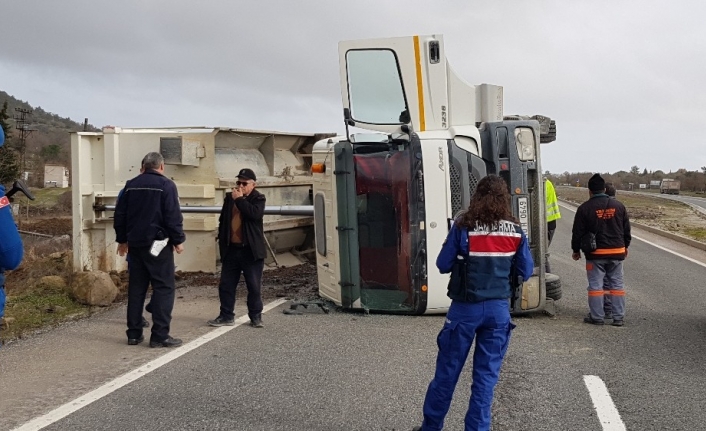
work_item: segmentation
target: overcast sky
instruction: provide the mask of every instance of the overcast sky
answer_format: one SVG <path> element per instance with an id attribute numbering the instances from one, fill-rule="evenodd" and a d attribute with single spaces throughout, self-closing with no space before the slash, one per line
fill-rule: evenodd
<path id="1" fill-rule="evenodd" d="M 700 130 L 706 114 L 706 1 L 591 1 L 359 0 L 354 1 L 130 0 L 28 0 L 1 2 L 0 89 L 43 109 L 81 122 L 85 116 L 95 126 L 152 127 L 198 125 L 309 132 L 343 132 L 336 45 L 342 40 L 443 33 L 447 57 L 458 74 L 471 84 L 489 83 L 504 86 L 505 114 L 543 114 L 557 120 L 558 141 L 543 147 L 543 169 L 556 173 L 580 171 L 612 172 L 636 165 L 649 170 L 698 169 L 706 164 L 706 152 Z"/>

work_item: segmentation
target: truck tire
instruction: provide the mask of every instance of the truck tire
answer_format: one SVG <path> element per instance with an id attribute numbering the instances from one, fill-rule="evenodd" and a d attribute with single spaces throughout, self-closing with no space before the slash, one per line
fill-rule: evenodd
<path id="1" fill-rule="evenodd" d="M 548 273 L 545 275 L 546 297 L 555 300 L 555 301 L 561 299 L 562 293 L 561 279 L 555 274 Z"/>

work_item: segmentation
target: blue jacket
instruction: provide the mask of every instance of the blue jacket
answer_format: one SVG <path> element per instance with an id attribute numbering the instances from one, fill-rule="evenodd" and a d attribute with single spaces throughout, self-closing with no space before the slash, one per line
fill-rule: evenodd
<path id="1" fill-rule="evenodd" d="M 465 295 L 456 295 L 449 291 L 450 299 L 468 302 L 478 302 L 493 299 L 507 299 L 511 297 L 512 293 L 510 281 L 511 269 L 515 268 L 519 276 L 526 280 L 532 275 L 534 264 L 526 237 L 520 226 L 509 221 L 501 221 L 496 229 L 490 230 L 476 228 L 470 231 L 454 223 L 447 237 L 437 258 L 436 264 L 441 273 L 450 273 L 459 256 L 467 258 L 466 273 L 466 290 Z"/>
<path id="2" fill-rule="evenodd" d="M 0 289 L 4 288 L 5 280 L 4 271 L 17 268 L 21 263 L 23 256 L 23 245 L 11 212 L 9 201 L 5 196 L 5 188 L 0 184 Z M 0 317 L 4 316 L 4 292 L 0 290 Z"/>
<path id="3" fill-rule="evenodd" d="M 128 181 L 116 205 L 114 224 L 117 243 L 127 243 L 131 246 L 149 246 L 160 234 L 165 238 L 170 238 L 170 245 L 177 245 L 185 242 L 185 236 L 183 230 L 183 218 L 181 214 L 177 189 L 173 181 L 151 169 Z"/>

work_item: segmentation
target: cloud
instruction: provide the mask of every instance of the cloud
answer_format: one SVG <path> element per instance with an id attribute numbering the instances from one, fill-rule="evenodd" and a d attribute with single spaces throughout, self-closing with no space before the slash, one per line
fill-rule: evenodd
<path id="1" fill-rule="evenodd" d="M 706 7 L 702 2 L 684 1 L 674 5 L 656 1 L 592 2 L 538 1 L 529 2 L 465 1 L 362 1 L 345 3 L 319 0 L 303 2 L 189 1 L 184 0 L 120 1 L 39 0 L 30 2 L 12 2 L 3 6 L 3 34 L 9 35 L 0 47 L 1 89 L 50 111 L 99 124 L 136 126 L 209 125 L 304 131 L 342 131 L 337 45 L 340 40 L 424 34 L 444 34 L 447 56 L 457 73 L 473 85 L 485 82 L 505 86 L 505 113 L 546 114 L 558 121 L 558 142 L 543 147 L 543 167 L 552 171 L 596 170 L 603 172 L 638 166 L 659 169 L 698 168 L 706 163 L 695 126 L 706 114 L 706 86 L 702 85 L 706 71 L 706 31 L 699 21 Z"/>

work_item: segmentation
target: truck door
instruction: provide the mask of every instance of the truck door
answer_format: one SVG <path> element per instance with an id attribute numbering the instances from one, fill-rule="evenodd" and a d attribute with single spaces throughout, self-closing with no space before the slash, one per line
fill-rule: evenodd
<path id="1" fill-rule="evenodd" d="M 345 119 L 348 125 L 391 134 L 401 132 L 401 126 L 405 125 L 417 132 L 447 128 L 447 115 L 446 66 L 443 54 L 443 39 L 439 36 L 413 36 L 407 37 L 350 41 L 339 42 L 339 59 L 342 99 Z"/>

